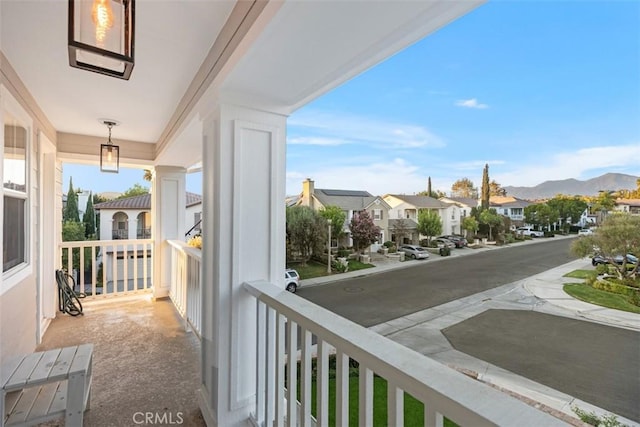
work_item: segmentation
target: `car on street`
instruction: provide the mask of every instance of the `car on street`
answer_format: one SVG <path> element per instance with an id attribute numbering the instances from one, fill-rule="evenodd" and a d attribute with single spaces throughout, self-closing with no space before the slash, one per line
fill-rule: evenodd
<path id="1" fill-rule="evenodd" d="M 578 236 L 589 236 L 594 234 L 593 230 L 589 229 L 581 229 L 579 230 L 578 231 Z"/>
<path id="2" fill-rule="evenodd" d="M 625 258 L 626 258 L 626 264 L 635 264 L 638 262 L 638 258 L 632 254 L 628 254 L 624 257 L 621 255 L 614 255 L 613 260 L 617 265 L 622 265 Z M 600 254 L 597 254 L 592 257 L 592 265 L 594 266 L 602 264 L 608 264 L 611 262 L 607 258 Z"/>
<path id="3" fill-rule="evenodd" d="M 456 235 L 445 235 L 441 236 L 438 236 L 438 238 L 443 238 L 452 241 L 455 245 L 456 248 L 461 248 L 465 247 L 469 244 L 468 243 L 467 239 L 462 236 Z"/>
<path id="4" fill-rule="evenodd" d="M 290 292 L 295 293 L 299 284 L 299 275 L 297 271 L 293 269 L 285 269 L 285 289 Z"/>
<path id="5" fill-rule="evenodd" d="M 436 243 L 438 248 L 441 248 L 446 247 L 450 249 L 456 248 L 457 246 L 454 242 L 448 239 L 440 237 L 432 239 L 433 240 L 431 241 Z"/>
<path id="6" fill-rule="evenodd" d="M 522 235 L 524 236 L 528 236 L 533 238 L 538 237 L 544 237 L 544 233 L 543 231 L 535 230 L 529 227 L 520 227 L 516 229 L 517 233 Z"/>
<path id="7" fill-rule="evenodd" d="M 429 254 L 427 250 L 421 246 L 415 245 L 402 245 L 399 249 L 399 251 L 404 252 L 407 257 L 415 259 L 425 259 L 429 258 Z"/>

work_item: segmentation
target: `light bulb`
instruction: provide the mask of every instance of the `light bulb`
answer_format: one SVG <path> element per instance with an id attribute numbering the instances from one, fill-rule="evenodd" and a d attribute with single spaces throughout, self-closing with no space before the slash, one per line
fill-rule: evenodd
<path id="1" fill-rule="evenodd" d="M 108 29 L 112 28 L 114 19 L 113 16 L 113 12 L 110 3 L 111 0 L 94 0 L 92 11 L 92 19 L 96 27 L 96 42 L 99 47 L 104 47 L 104 42 L 106 38 L 106 33 Z"/>
<path id="2" fill-rule="evenodd" d="M 107 160 L 110 164 L 112 161 L 112 151 L 113 151 L 111 147 L 108 147 L 107 152 Z"/>

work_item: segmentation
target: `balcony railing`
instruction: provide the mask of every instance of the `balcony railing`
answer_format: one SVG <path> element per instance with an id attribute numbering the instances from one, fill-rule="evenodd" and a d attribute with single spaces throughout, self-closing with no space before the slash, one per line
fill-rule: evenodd
<path id="1" fill-rule="evenodd" d="M 76 290 L 94 298 L 143 292 L 150 292 L 152 284 L 152 255 L 153 241 L 146 239 L 144 240 L 128 240 L 64 242 L 60 245 L 60 255 L 61 265 L 73 276 L 76 286 Z"/>
<path id="2" fill-rule="evenodd" d="M 150 239 L 151 237 L 151 227 L 147 227 L 145 228 L 141 228 L 137 229 L 137 239 Z"/>
<path id="3" fill-rule="evenodd" d="M 171 286 L 169 295 L 179 313 L 199 337 L 202 330 L 200 329 L 202 296 L 201 289 L 201 250 L 187 245 L 186 243 L 179 241 L 172 240 L 168 242 L 171 248 Z"/>
<path id="4" fill-rule="evenodd" d="M 359 362 L 358 388 L 359 425 L 373 426 L 374 374 L 387 380 L 387 426 L 404 426 L 404 391 L 424 404 L 424 426 L 442 426 L 444 416 L 460 425 L 485 426 L 508 425 L 555 426 L 566 425 L 559 420 L 497 390 L 476 381 L 435 361 L 279 288 L 267 282 L 251 282 L 243 285 L 257 300 L 257 365 L 256 409 L 252 420 L 255 425 L 314 425 L 327 426 L 329 417 L 329 378 L 328 361 L 329 353 L 335 351 L 336 357 L 335 389 L 336 394 L 335 425 L 349 425 L 349 358 Z M 311 416 L 312 398 L 312 340 L 314 336 L 317 344 L 316 417 Z"/>
<path id="5" fill-rule="evenodd" d="M 128 239 L 128 229 L 115 229 L 113 230 L 112 231 L 112 239 L 115 240 L 121 240 Z"/>

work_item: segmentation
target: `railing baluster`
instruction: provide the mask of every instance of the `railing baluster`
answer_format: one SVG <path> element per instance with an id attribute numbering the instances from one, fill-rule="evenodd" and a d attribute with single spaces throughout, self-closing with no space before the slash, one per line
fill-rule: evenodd
<path id="1" fill-rule="evenodd" d="M 276 368 L 278 361 L 276 353 L 277 330 L 276 329 L 276 311 L 264 304 L 267 309 L 265 318 L 266 320 L 266 359 L 265 363 L 266 369 L 266 386 L 265 415 L 266 425 L 271 426 L 276 418 L 275 410 L 276 406 L 276 393 L 273 392 L 278 385 L 276 377 Z"/>
<path id="2" fill-rule="evenodd" d="M 285 400 L 285 367 L 286 363 L 285 354 L 285 318 L 282 314 L 278 313 L 276 315 L 276 368 L 275 390 L 271 390 L 276 397 L 275 415 L 274 426 L 277 427 L 284 427 L 285 408 L 284 404 Z"/>
<path id="3" fill-rule="evenodd" d="M 344 426 L 348 425 L 349 417 L 349 357 L 341 351 L 337 349 L 336 354 L 336 426 Z"/>
<path id="4" fill-rule="evenodd" d="M 317 387 L 317 406 L 316 404 L 317 425 L 321 427 L 328 427 L 329 424 L 328 413 L 329 388 L 328 363 L 329 344 L 323 340 L 318 338 L 317 347 L 318 351 L 317 356 L 317 373 L 316 377 Z"/>
<path id="5" fill-rule="evenodd" d="M 312 372 L 311 349 L 311 343 L 312 333 L 302 328 L 301 333 L 302 340 L 301 351 L 300 385 L 301 419 L 300 425 L 304 427 L 311 427 L 311 415 L 312 397 L 311 390 L 312 386 L 311 382 Z"/>
<path id="6" fill-rule="evenodd" d="M 287 352 L 287 424 L 290 427 L 297 426 L 297 331 L 298 333 L 297 323 L 287 318 L 287 337 L 288 341 Z"/>
<path id="7" fill-rule="evenodd" d="M 83 289 L 84 281 L 84 247 L 79 248 L 79 259 L 80 257 L 79 264 L 77 281 L 76 285 L 78 285 L 80 289 Z M 75 293 L 75 288 L 74 291 Z"/>
<path id="8" fill-rule="evenodd" d="M 393 426 L 404 426 L 404 391 L 396 386 L 397 385 L 388 380 L 387 389 L 387 401 L 388 421 L 388 425 Z"/>
<path id="9" fill-rule="evenodd" d="M 129 268 L 129 258 L 128 254 L 129 247 L 127 244 L 123 244 L 123 285 L 122 292 L 126 294 L 127 293 L 129 292 L 129 288 L 128 284 L 129 276 L 128 272 Z"/>
<path id="10" fill-rule="evenodd" d="M 133 271 L 133 292 L 137 292 L 139 288 L 138 285 L 138 245 L 137 243 L 133 245 Z"/>
<path id="11" fill-rule="evenodd" d="M 267 344 L 267 306 L 263 303 L 257 300 L 256 309 L 257 313 L 256 318 L 257 345 L 256 366 L 256 399 L 255 420 L 259 426 L 265 425 L 266 399 L 267 391 L 266 376 L 268 371 Z"/>
<path id="12" fill-rule="evenodd" d="M 361 363 L 359 369 L 359 427 L 373 427 L 373 372 Z"/>
<path id="13" fill-rule="evenodd" d="M 437 412 L 433 408 L 431 404 L 425 403 L 424 406 L 424 423 L 425 427 L 443 427 L 444 423 L 444 419 L 443 415 Z"/>

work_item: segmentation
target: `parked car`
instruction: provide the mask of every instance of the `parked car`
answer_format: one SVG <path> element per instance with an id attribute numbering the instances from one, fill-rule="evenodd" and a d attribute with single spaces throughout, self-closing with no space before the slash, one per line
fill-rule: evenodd
<path id="1" fill-rule="evenodd" d="M 579 230 L 578 231 L 578 236 L 585 236 L 594 235 L 593 230 L 589 229 L 581 229 Z"/>
<path id="2" fill-rule="evenodd" d="M 535 230 L 529 227 L 520 227 L 516 229 L 517 233 L 522 235 L 525 236 L 529 236 L 533 238 L 538 237 L 544 237 L 544 233 L 543 231 Z"/>
<path id="3" fill-rule="evenodd" d="M 297 271 L 293 269 L 285 269 L 285 289 L 290 292 L 295 293 L 299 284 L 299 275 Z"/>
<path id="4" fill-rule="evenodd" d="M 461 248 L 465 247 L 469 244 L 468 243 L 467 239 L 462 236 L 456 235 L 445 235 L 437 237 L 439 238 L 443 238 L 451 241 L 454 243 L 456 248 Z"/>
<path id="5" fill-rule="evenodd" d="M 448 247 L 448 248 L 452 249 L 456 247 L 456 244 L 452 241 L 448 239 L 440 237 L 433 239 L 432 242 L 436 242 L 438 248 Z"/>
<path id="6" fill-rule="evenodd" d="M 409 257 L 415 259 L 425 259 L 429 258 L 429 254 L 427 250 L 421 246 L 413 245 L 402 245 L 399 250 L 400 251 L 405 253 Z"/>
<path id="7" fill-rule="evenodd" d="M 614 262 L 619 265 L 622 265 L 624 258 L 626 258 L 626 262 L 629 264 L 635 264 L 638 262 L 638 258 L 632 254 L 628 254 L 624 257 L 621 255 L 617 255 L 613 257 Z M 595 266 L 601 264 L 610 264 L 609 260 L 600 254 L 597 254 L 592 257 L 592 265 Z"/>

